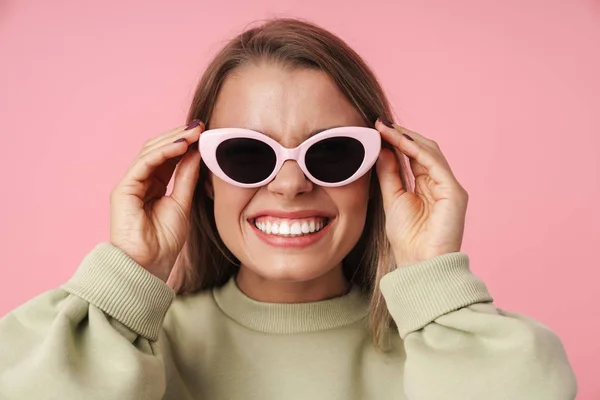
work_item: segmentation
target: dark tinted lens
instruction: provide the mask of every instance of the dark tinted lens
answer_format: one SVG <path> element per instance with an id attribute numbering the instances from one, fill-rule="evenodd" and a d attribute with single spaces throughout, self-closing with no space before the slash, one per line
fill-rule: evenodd
<path id="1" fill-rule="evenodd" d="M 216 149 L 216 158 L 222 170 L 232 179 L 238 182 L 243 183 L 250 184 L 259 182 L 265 179 L 273 172 L 276 162 L 276 157 L 272 148 L 265 143 L 254 139 L 244 138 L 236 138 L 223 141 Z"/>
<path id="2" fill-rule="evenodd" d="M 363 161 L 365 154 L 364 148 L 360 141 L 347 137 L 333 137 L 318 142 L 312 145 L 306 153 L 305 159 L 305 163 L 308 170 L 315 178 L 328 183 L 334 183 L 342 181 L 352 176 L 359 168 Z"/>

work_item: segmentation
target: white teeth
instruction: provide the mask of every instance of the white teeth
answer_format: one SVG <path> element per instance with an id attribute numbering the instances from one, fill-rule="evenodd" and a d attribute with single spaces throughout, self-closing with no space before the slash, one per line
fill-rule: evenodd
<path id="1" fill-rule="evenodd" d="M 290 233 L 293 235 L 299 235 L 301 232 L 301 226 L 298 222 L 294 222 L 290 230 Z"/>
<path id="2" fill-rule="evenodd" d="M 302 233 L 309 233 L 310 231 L 309 226 L 307 222 L 303 222 L 301 228 Z"/>
<path id="3" fill-rule="evenodd" d="M 319 231 L 327 225 L 328 221 L 321 219 L 317 221 L 314 219 L 306 219 L 306 220 L 270 222 L 272 221 L 255 221 L 254 224 L 259 230 L 267 234 L 286 236 L 291 236 L 289 237 L 308 235 Z"/>

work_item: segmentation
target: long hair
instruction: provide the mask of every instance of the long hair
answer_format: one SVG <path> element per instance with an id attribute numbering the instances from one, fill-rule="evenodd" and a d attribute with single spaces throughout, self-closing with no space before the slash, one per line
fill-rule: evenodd
<path id="1" fill-rule="evenodd" d="M 199 81 L 186 120 L 200 119 L 208 126 L 220 88 L 231 72 L 240 66 L 269 62 L 285 68 L 307 68 L 321 70 L 332 78 L 341 91 L 362 116 L 366 125 L 373 127 L 378 116 L 392 120 L 390 105 L 374 74 L 360 56 L 336 35 L 312 23 L 292 18 L 271 19 L 257 27 L 247 29 L 226 44 L 210 63 Z M 202 163 L 198 182 L 193 199 L 189 235 L 168 282 L 178 294 L 188 294 L 221 286 L 239 271 L 239 262 L 223 243 L 217 231 L 214 216 L 214 204 L 204 191 L 204 183 L 209 173 L 207 167 Z M 395 263 L 385 231 L 385 218 L 381 194 L 376 174 L 371 173 L 371 192 L 364 230 L 357 244 L 343 260 L 344 275 L 370 299 L 369 327 L 375 347 L 385 350 L 390 328 L 395 328 L 379 288 L 379 281 L 387 273 L 396 268 Z M 404 158 L 400 162 L 399 174 L 405 187 L 408 183 Z"/>

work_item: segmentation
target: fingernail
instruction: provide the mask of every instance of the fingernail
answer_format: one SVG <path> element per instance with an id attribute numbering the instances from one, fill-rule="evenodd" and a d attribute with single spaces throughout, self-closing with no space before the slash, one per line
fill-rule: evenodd
<path id="1" fill-rule="evenodd" d="M 179 143 L 185 141 L 185 138 L 181 138 L 179 139 L 178 139 L 172 143 Z"/>
<path id="2" fill-rule="evenodd" d="M 200 126 L 199 125 L 201 121 L 198 119 L 194 119 L 188 124 L 185 130 L 189 130 L 194 128 L 198 126 Z"/>
<path id="3" fill-rule="evenodd" d="M 379 117 L 379 120 L 386 126 L 390 128 L 394 128 L 393 123 L 388 120 L 385 119 L 381 117 Z"/>
<path id="4" fill-rule="evenodd" d="M 403 133 L 403 136 L 407 138 L 408 140 L 413 141 L 415 140 L 408 135 Z"/>

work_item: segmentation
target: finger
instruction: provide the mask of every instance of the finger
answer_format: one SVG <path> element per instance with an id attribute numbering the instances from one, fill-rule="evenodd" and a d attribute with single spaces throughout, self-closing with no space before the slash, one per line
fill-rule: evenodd
<path id="1" fill-rule="evenodd" d="M 403 134 L 408 135 L 412 139 L 418 143 L 425 146 L 429 147 L 435 150 L 440 150 L 439 145 L 434 141 L 422 135 L 415 131 L 410 130 L 402 126 L 395 123 L 391 123 L 394 129 Z M 387 127 L 386 125 L 382 124 L 382 125 Z"/>
<path id="2" fill-rule="evenodd" d="M 200 133 L 205 129 L 205 125 L 202 122 L 198 122 L 198 125 L 190 124 L 190 129 L 179 130 L 175 130 L 171 132 L 171 134 L 153 139 L 153 144 L 148 143 L 144 145 L 138 156 L 138 158 L 164 145 L 175 141 L 176 140 L 183 139 L 189 144 L 193 143 L 198 140 Z"/>
<path id="3" fill-rule="evenodd" d="M 179 126 L 166 132 L 162 133 L 159 135 L 155 137 L 153 137 L 146 141 L 142 147 L 143 149 L 147 148 L 152 147 L 157 143 L 165 139 L 165 138 L 169 138 L 186 130 L 187 126 L 188 125 L 182 125 L 184 126 Z"/>
<path id="4" fill-rule="evenodd" d="M 200 123 L 200 126 L 190 128 L 191 136 L 178 138 L 174 142 L 180 141 L 188 143 L 188 148 L 186 153 L 180 155 L 165 161 L 160 167 L 156 169 L 152 177 L 161 183 L 166 188 L 172 177 L 177 165 L 184 157 L 188 153 L 192 151 L 198 151 L 198 139 L 200 134 L 205 128 L 204 124 Z M 165 144 L 169 144 L 168 140 Z"/>
<path id="5" fill-rule="evenodd" d="M 138 157 L 123 179 L 124 182 L 143 182 L 149 178 L 155 170 L 169 160 L 179 156 L 183 156 L 186 152 L 188 148 L 187 142 L 183 141 L 182 142 L 168 143 L 147 153 L 142 156 Z"/>
<path id="6" fill-rule="evenodd" d="M 406 192 L 401 180 L 398 160 L 392 151 L 386 148 L 382 148 L 376 163 L 376 171 L 380 184 L 384 205 L 385 207 L 392 202 L 394 198 Z"/>
<path id="7" fill-rule="evenodd" d="M 162 134 L 150 139 L 146 143 L 144 147 L 149 147 L 153 146 L 157 143 L 166 139 L 174 137 L 182 132 L 190 130 L 195 128 L 199 124 L 199 120 L 196 119 L 189 122 L 191 123 L 181 126 L 177 127 Z"/>
<path id="8" fill-rule="evenodd" d="M 411 138 L 406 136 L 397 129 L 390 128 L 378 121 L 375 126 L 380 132 L 383 139 L 393 145 L 396 149 L 410 158 L 411 169 L 415 179 L 422 175 L 429 175 L 434 182 L 439 184 L 451 182 L 455 180 L 454 176 L 447 161 L 441 152 L 435 150 L 424 142 L 420 140 L 422 136 L 416 140 L 411 140 Z"/>
<path id="9" fill-rule="evenodd" d="M 188 151 L 194 149 L 198 152 L 198 142 L 200 134 L 204 131 L 205 127 L 202 123 L 200 126 L 191 129 L 189 135 L 180 137 L 179 138 L 175 137 L 175 140 L 181 140 L 185 141 L 188 145 Z M 185 154 L 182 155 L 167 161 L 167 164 L 173 167 L 182 160 Z M 164 144 L 168 144 L 170 142 L 166 140 Z"/>
<path id="10" fill-rule="evenodd" d="M 193 150 L 185 154 L 185 155 L 176 169 L 173 190 L 170 196 L 172 198 L 178 203 L 187 215 L 190 213 L 192 200 L 198 180 L 200 168 L 200 161 L 201 159 L 200 152 L 196 150 Z"/>

